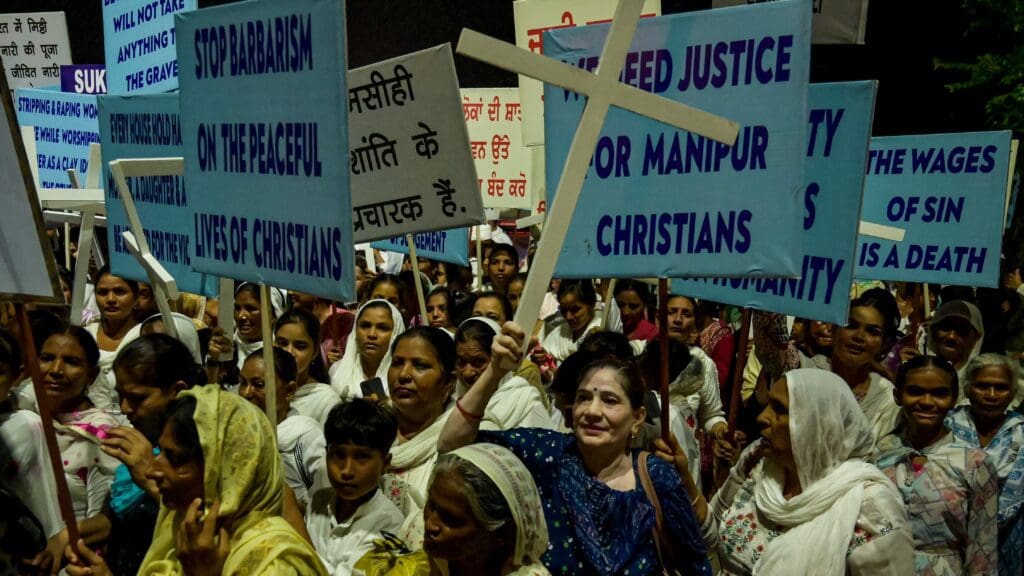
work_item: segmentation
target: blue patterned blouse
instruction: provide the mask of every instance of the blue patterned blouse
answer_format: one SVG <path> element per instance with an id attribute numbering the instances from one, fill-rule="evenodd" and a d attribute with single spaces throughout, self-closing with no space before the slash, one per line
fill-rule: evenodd
<path id="1" fill-rule="evenodd" d="M 615 490 L 594 478 L 585 470 L 574 435 L 545 430 L 520 428 L 501 432 L 479 432 L 477 440 L 501 445 L 512 451 L 531 471 L 540 493 L 549 534 L 549 547 L 542 560 L 553 575 L 590 574 L 639 576 L 661 573 L 654 542 L 655 512 L 638 479 L 635 489 L 626 492 Z M 663 511 L 667 532 L 674 536 L 673 549 L 683 565 L 678 567 L 687 575 L 713 575 L 699 525 L 680 478 L 670 464 L 652 456 L 648 460 L 649 472 Z M 633 453 L 633 465 L 636 472 L 637 455 Z"/>

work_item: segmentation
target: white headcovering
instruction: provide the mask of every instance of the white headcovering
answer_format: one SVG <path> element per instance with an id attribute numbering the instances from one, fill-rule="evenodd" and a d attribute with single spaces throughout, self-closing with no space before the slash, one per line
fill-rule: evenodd
<path id="1" fill-rule="evenodd" d="M 173 311 L 172 316 L 177 333 L 177 339 L 184 344 L 191 354 L 194 360 L 198 365 L 202 366 L 203 362 L 197 330 L 194 323 L 189 317 Z M 162 315 L 158 313 L 149 317 L 143 321 L 142 326 L 144 326 L 152 321 L 162 320 Z"/>
<path id="2" fill-rule="evenodd" d="M 341 359 L 329 368 L 330 386 L 343 398 L 362 397 L 360 383 L 370 378 L 379 377 L 385 384 L 384 388 L 387 392 L 387 374 L 391 361 L 391 347 L 395 340 L 406 328 L 400 311 L 390 303 L 382 299 L 374 299 L 363 304 L 357 311 L 352 334 L 347 342 L 345 351 Z M 375 374 L 368 375 L 364 373 L 358 348 L 356 333 L 361 315 L 368 306 L 385 304 L 391 313 L 393 324 L 393 330 L 384 355 Z"/>
<path id="3" fill-rule="evenodd" d="M 874 483 L 895 491 L 893 486 L 877 467 L 864 461 L 872 455 L 873 439 L 871 428 L 848 385 L 834 373 L 816 369 L 799 369 L 786 373 L 789 396 L 789 426 L 792 449 L 802 492 L 787 500 L 783 495 L 784 473 L 781 466 L 770 460 L 765 461 L 755 489 L 755 502 L 759 511 L 772 522 L 789 529 L 770 543 L 755 571 L 758 575 L 813 574 L 824 576 L 843 576 L 846 572 L 846 553 L 859 516 L 866 483 Z"/>
<path id="4" fill-rule="evenodd" d="M 539 492 L 529 471 L 512 452 L 503 447 L 486 443 L 479 443 L 465 446 L 449 453 L 469 462 L 481 470 L 498 488 L 508 504 L 517 528 L 513 561 L 518 566 L 541 565 L 540 560 L 548 546 L 548 533 Z"/>

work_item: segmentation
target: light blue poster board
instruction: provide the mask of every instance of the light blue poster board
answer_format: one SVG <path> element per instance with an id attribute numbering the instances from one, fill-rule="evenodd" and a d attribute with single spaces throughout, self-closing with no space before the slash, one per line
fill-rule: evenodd
<path id="1" fill-rule="evenodd" d="M 421 233 L 412 235 L 418 258 L 422 258 L 464 266 L 469 266 L 469 239 L 468 228 L 456 228 L 447 230 Z M 373 248 L 405 254 L 409 254 L 409 247 L 405 236 L 370 243 Z"/>
<path id="2" fill-rule="evenodd" d="M 344 6 L 342 0 L 255 0 L 176 15 L 177 32 L 184 41 L 177 46 L 181 71 L 181 112 L 186 189 L 203 192 L 190 194 L 189 205 L 193 223 L 192 262 L 197 271 L 309 293 L 326 298 L 348 301 L 354 298 L 354 257 L 349 172 Z"/>
<path id="3" fill-rule="evenodd" d="M 107 75 L 108 93 L 117 95 L 155 93 L 177 89 L 179 73 L 176 46 L 177 39 L 174 23 L 175 14 L 196 9 L 197 0 L 103 0 L 103 34 Z"/>
<path id="4" fill-rule="evenodd" d="M 100 130 L 108 241 L 111 269 L 116 275 L 143 282 L 150 282 L 146 272 L 129 251 L 121 234 L 130 228 L 120 195 L 109 171 L 109 162 L 120 159 L 178 157 L 182 156 L 182 145 L 178 93 L 129 96 L 99 96 Z M 187 209 L 190 196 L 180 176 L 127 178 L 152 255 L 174 276 L 180 290 L 214 297 L 218 295 L 217 277 L 191 271 L 190 246 L 191 216 Z"/>
<path id="5" fill-rule="evenodd" d="M 860 235 L 854 278 L 861 279 L 922 282 L 995 288 L 998 284 L 1003 226 L 998 225 L 1003 219 L 1010 157 L 1011 131 L 872 138 L 862 210 L 862 221 L 903 229 L 906 234 L 902 242 Z"/>
<path id="6" fill-rule="evenodd" d="M 849 291 L 852 281 L 854 256 L 876 90 L 875 81 L 829 84 L 811 84 L 808 94 L 809 118 L 803 216 L 803 261 L 800 279 L 771 278 L 761 279 L 704 278 L 672 281 L 672 292 L 729 304 L 845 325 L 849 310 Z"/>
<path id="7" fill-rule="evenodd" d="M 801 271 L 801 251 L 804 159 L 807 140 L 807 86 L 809 74 L 811 11 L 807 0 L 786 0 L 765 4 L 688 13 L 641 20 L 620 78 L 626 83 L 736 121 L 741 127 L 737 142 L 732 148 L 617 108 L 610 109 L 554 275 L 561 277 L 589 277 L 798 276 Z M 550 205 L 584 106 L 584 98 L 548 84 L 545 91 L 546 166 L 548 199 Z M 609 26 L 598 25 L 550 31 L 545 38 L 545 55 L 594 71 Z"/>
<path id="8" fill-rule="evenodd" d="M 88 171 L 90 143 L 100 141 L 96 95 L 62 93 L 59 85 L 37 89 L 17 89 L 14 94 L 18 125 L 33 127 L 36 143 L 36 160 L 39 170 L 39 184 L 42 189 L 55 188 L 71 188 L 67 170 L 73 169 L 84 175 Z"/>

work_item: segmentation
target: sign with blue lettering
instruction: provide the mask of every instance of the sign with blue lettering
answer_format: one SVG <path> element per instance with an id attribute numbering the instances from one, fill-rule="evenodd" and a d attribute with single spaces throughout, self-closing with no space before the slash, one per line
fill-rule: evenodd
<path id="1" fill-rule="evenodd" d="M 809 69 L 811 12 L 807 0 L 786 0 L 762 5 L 688 13 L 641 20 L 621 75 L 621 81 L 738 122 L 742 127 L 732 148 L 614 107 L 608 114 L 555 273 L 556 277 L 615 277 L 799 276 L 801 250 L 804 159 L 807 141 L 807 88 Z M 584 106 L 584 98 L 548 84 L 545 93 L 546 154 L 548 203 L 552 198 Z M 545 38 L 545 54 L 589 70 L 596 69 L 608 27 L 602 25 L 551 31 Z"/>
<path id="2" fill-rule="evenodd" d="M 197 0 L 103 0 L 104 47 L 106 64 L 110 72 L 108 93 L 121 95 L 128 94 L 158 93 L 177 89 L 179 75 L 176 45 L 175 14 L 197 9 Z"/>
<path id="3" fill-rule="evenodd" d="M 344 6 L 343 0 L 254 0 L 176 15 L 176 30 L 186 41 L 178 46 L 181 69 L 181 113 L 186 189 L 204 192 L 190 195 L 188 209 L 192 214 L 192 261 L 194 270 L 347 301 L 354 299 L 354 265 L 349 171 Z"/>
<path id="4" fill-rule="evenodd" d="M 88 169 L 89 147 L 92 142 L 100 142 L 96 96 L 60 92 L 60 85 L 37 89 L 17 89 L 15 95 L 18 125 L 33 127 L 36 144 L 36 162 L 38 166 L 40 188 L 44 189 L 55 188 L 71 188 L 67 170 L 73 169 L 84 175 Z"/>
<path id="5" fill-rule="evenodd" d="M 106 77 L 106 69 L 104 65 L 91 65 L 73 65 L 60 67 L 61 91 L 82 94 L 107 94 Z"/>
<path id="6" fill-rule="evenodd" d="M 801 277 L 797 279 L 773 278 L 757 279 L 705 278 L 673 281 L 671 291 L 714 301 L 844 325 L 848 320 L 849 298 L 866 163 L 872 124 L 876 82 L 864 81 L 832 84 L 812 84 L 808 91 L 809 128 L 806 152 L 803 221 L 803 261 Z"/>
<path id="7" fill-rule="evenodd" d="M 1002 131 L 872 138 L 869 156 L 861 220 L 905 230 L 904 241 L 896 242 L 863 235 L 859 237 L 855 277 L 861 279 L 924 282 L 967 286 L 996 287 L 998 283 L 1002 233 L 1001 223 L 1004 214 L 1011 145 L 1011 132 Z"/>
<path id="8" fill-rule="evenodd" d="M 447 230 L 422 233 L 413 235 L 417 257 L 464 266 L 469 266 L 469 236 L 467 227 Z M 409 247 L 405 236 L 370 243 L 373 248 L 405 254 L 409 254 Z"/>
<path id="9" fill-rule="evenodd" d="M 99 98 L 100 130 L 108 240 L 111 270 L 118 276 L 149 283 L 148 274 L 129 251 L 122 237 L 122 231 L 131 230 L 117 187 L 110 174 L 109 162 L 120 159 L 178 157 L 182 156 L 182 137 L 179 116 L 178 93 L 129 96 L 103 96 Z M 190 245 L 191 215 L 187 210 L 189 198 L 181 176 L 127 178 L 152 254 L 175 279 L 180 290 L 215 297 L 219 294 L 217 277 L 191 271 Z"/>

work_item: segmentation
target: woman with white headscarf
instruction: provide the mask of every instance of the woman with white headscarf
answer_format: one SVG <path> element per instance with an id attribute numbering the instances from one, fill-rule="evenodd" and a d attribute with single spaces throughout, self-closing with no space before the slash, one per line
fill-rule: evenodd
<path id="1" fill-rule="evenodd" d="M 354 329 L 355 339 L 349 342 L 341 360 L 333 364 L 329 371 L 331 387 L 343 398 L 362 397 L 360 383 L 375 377 L 381 378 L 382 383 L 386 383 L 391 362 L 391 350 L 393 342 L 405 329 L 405 324 L 400 311 L 386 300 L 376 299 L 364 303 L 357 311 Z"/>
<path id="2" fill-rule="evenodd" d="M 898 575 L 913 574 L 913 544 L 902 499 L 886 476 L 869 461 L 873 444 L 872 431 L 847 384 L 836 374 L 816 369 L 791 370 L 771 387 L 768 406 L 758 419 L 764 437 L 745 451 L 725 484 L 713 498 L 704 531 L 717 541 L 724 574 L 841 576 L 845 574 Z M 717 522 L 717 530 L 706 529 L 711 522 Z"/>
<path id="3" fill-rule="evenodd" d="M 488 403 L 481 426 L 482 430 L 508 430 L 514 428 L 537 428 L 556 429 L 548 411 L 545 406 L 539 389 L 523 378 L 510 371 L 499 384 L 498 390 Z M 458 379 L 456 385 L 456 396 L 460 397 L 470 388 L 489 365 L 491 360 L 491 349 L 494 336 L 500 333 L 500 326 L 493 320 L 481 317 L 475 317 L 463 321 L 455 335 L 455 342 L 457 355 L 456 368 Z"/>
<path id="4" fill-rule="evenodd" d="M 977 306 L 969 302 L 961 300 L 954 300 L 941 305 L 929 324 L 926 353 L 934 354 L 952 364 L 956 370 L 959 382 L 965 382 L 967 365 L 980 354 L 985 335 L 981 313 Z M 961 387 L 958 405 L 968 405 L 965 387 Z"/>
<path id="5" fill-rule="evenodd" d="M 549 576 L 549 571 L 539 560 L 548 547 L 548 533 L 539 492 L 529 472 L 511 451 L 497 445 L 482 443 L 465 446 L 439 457 L 432 476 L 425 513 L 421 515 L 424 540 L 423 550 L 396 558 L 384 549 L 390 547 L 383 543 L 356 564 L 356 570 L 369 574 L 498 574 L 502 576 Z"/>
<path id="6" fill-rule="evenodd" d="M 172 316 L 177 334 L 176 339 L 185 345 L 197 365 L 202 366 L 203 364 L 198 332 L 194 323 L 188 316 L 174 312 Z M 154 314 L 143 321 L 140 328 L 140 335 L 144 336 L 156 333 L 168 334 L 162 314 Z"/>

